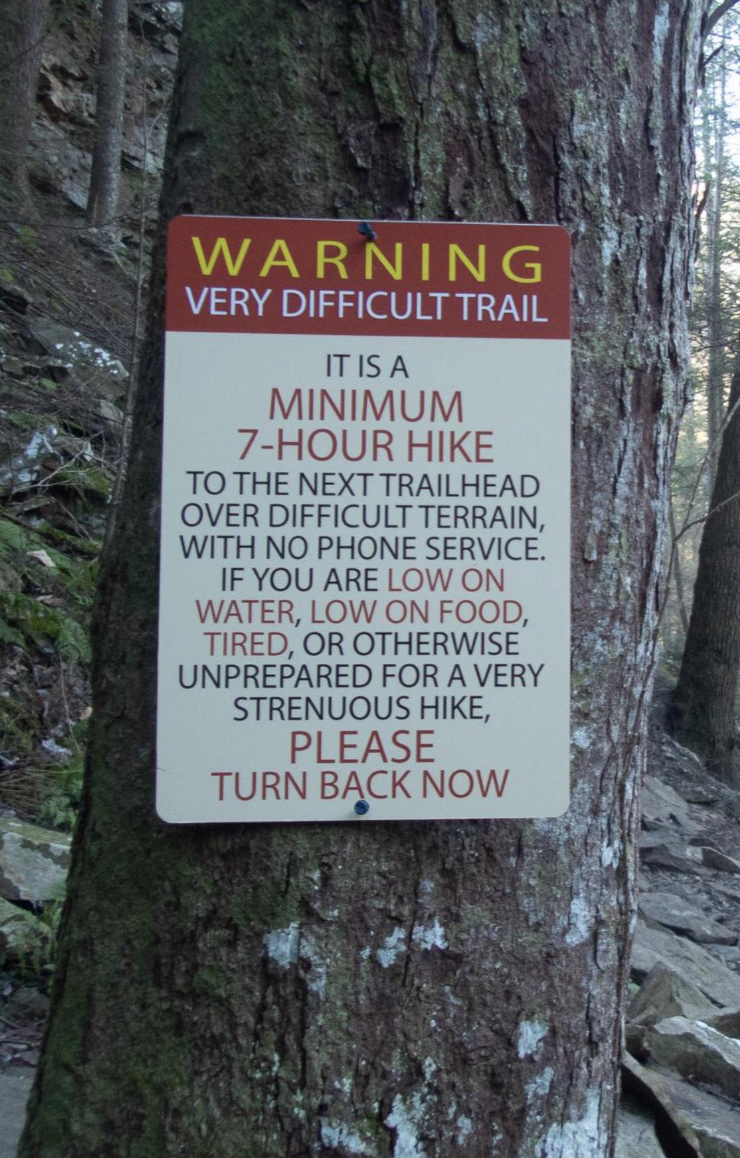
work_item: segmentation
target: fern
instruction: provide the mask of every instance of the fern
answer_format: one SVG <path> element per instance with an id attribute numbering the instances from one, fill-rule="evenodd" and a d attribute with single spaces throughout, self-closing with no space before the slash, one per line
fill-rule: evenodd
<path id="1" fill-rule="evenodd" d="M 25 648 L 25 639 L 22 633 L 15 628 L 9 625 L 4 619 L 0 618 L 0 642 L 12 644 Z"/>
<path id="2" fill-rule="evenodd" d="M 30 551 L 44 549 L 58 569 L 63 572 L 68 572 L 75 566 L 65 555 L 49 545 L 42 536 L 9 520 L 0 518 L 0 557 L 11 560 L 16 559 L 20 555 L 26 557 Z"/>
<path id="3" fill-rule="evenodd" d="M 89 638 L 83 627 L 74 619 L 60 610 L 43 603 L 33 597 L 17 592 L 0 592 L 0 623 L 4 624 L 6 642 L 17 642 L 20 635 L 22 646 L 29 642 L 42 647 L 50 642 L 56 645 L 62 658 L 85 665 L 89 664 L 91 656 Z M 7 632 L 17 633 L 12 640 L 7 640 Z"/>
<path id="4" fill-rule="evenodd" d="M 87 633 L 75 620 L 67 616 L 60 616 L 56 640 L 58 651 L 62 658 L 68 661 L 77 662 L 86 665 L 90 663 L 91 657 L 90 643 Z"/>
<path id="5" fill-rule="evenodd" d="M 0 519 L 0 556 L 9 558 L 18 553 L 28 551 L 30 544 L 30 540 L 36 538 L 26 530 L 16 524 L 5 519 Z"/>

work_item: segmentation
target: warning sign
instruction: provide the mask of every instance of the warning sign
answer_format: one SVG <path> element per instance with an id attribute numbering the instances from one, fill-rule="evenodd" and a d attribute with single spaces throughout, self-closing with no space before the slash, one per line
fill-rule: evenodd
<path id="1" fill-rule="evenodd" d="M 180 217 L 169 227 L 158 696 L 157 810 L 170 823 L 549 817 L 567 808 L 569 788 L 569 556 L 570 450 L 569 236 L 550 226 Z"/>

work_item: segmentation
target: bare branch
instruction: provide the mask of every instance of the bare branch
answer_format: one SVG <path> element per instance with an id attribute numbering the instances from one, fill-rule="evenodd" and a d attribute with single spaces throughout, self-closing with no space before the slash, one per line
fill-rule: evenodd
<path id="1" fill-rule="evenodd" d="M 709 518 L 729 504 L 740 498 L 740 491 L 735 493 L 716 505 L 703 516 L 684 524 L 679 532 L 674 535 L 674 542 L 678 542 L 687 531 L 696 526 L 705 523 Z"/>
<path id="2" fill-rule="evenodd" d="M 685 533 L 691 518 L 691 514 L 702 477 L 714 452 L 720 445 L 726 428 L 740 409 L 740 398 L 728 410 L 721 423 L 716 436 L 701 461 L 689 500 L 688 507 L 683 523 L 677 535 L 674 539 L 674 549 L 676 543 Z M 718 505 L 714 510 L 720 509 Z M 704 520 L 695 520 L 699 522 Z"/>
<path id="3" fill-rule="evenodd" d="M 708 14 L 703 34 L 703 41 L 707 38 L 719 21 L 725 15 L 738 3 L 738 0 L 722 0 L 712 12 Z"/>
<path id="4" fill-rule="evenodd" d="M 689 499 L 687 511 L 680 529 L 676 534 L 671 526 L 671 543 L 667 571 L 667 577 L 669 581 L 672 573 L 679 542 L 689 529 L 701 523 L 729 503 L 736 500 L 740 495 L 736 494 L 731 496 L 710 510 L 703 518 L 690 519 L 701 480 L 707 468 L 710 459 L 716 447 L 720 445 L 726 428 L 740 409 L 740 398 L 728 410 L 723 419 L 715 439 L 709 447 L 700 464 Z M 662 621 L 668 603 L 669 591 L 669 582 L 665 584 L 663 599 L 659 607 L 658 616 L 659 622 Z"/>
<path id="5" fill-rule="evenodd" d="M 709 65 L 723 50 L 725 44 L 721 44 L 702 61 L 702 69 L 705 70 Z"/>

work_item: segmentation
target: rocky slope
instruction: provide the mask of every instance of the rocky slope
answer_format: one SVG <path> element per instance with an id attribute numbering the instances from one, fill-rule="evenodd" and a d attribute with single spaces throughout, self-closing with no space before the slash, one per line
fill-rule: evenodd
<path id="1" fill-rule="evenodd" d="M 639 845 L 639 910 L 631 963 L 633 997 L 627 1015 L 623 1081 L 627 1095 L 622 1108 L 620 1136 L 621 1158 L 634 1155 L 700 1158 L 740 1158 L 740 892 L 740 807 L 738 794 L 712 778 L 695 755 L 668 738 L 656 727 L 651 741 L 649 767 L 642 791 L 642 828 Z M 644 1116 L 648 1110 L 653 1115 L 649 1127 Z"/>
<path id="2" fill-rule="evenodd" d="M 0 811 L 69 829 L 79 788 L 86 719 L 88 715 L 89 626 L 98 557 L 121 451 L 128 387 L 141 336 L 143 290 L 162 165 L 167 106 L 171 93 L 182 6 L 177 0 L 132 0 L 120 217 L 104 230 L 87 229 L 84 216 L 94 115 L 96 6 L 74 0 L 53 0 L 51 22 L 45 42 L 29 162 L 34 203 L 0 216 Z"/>

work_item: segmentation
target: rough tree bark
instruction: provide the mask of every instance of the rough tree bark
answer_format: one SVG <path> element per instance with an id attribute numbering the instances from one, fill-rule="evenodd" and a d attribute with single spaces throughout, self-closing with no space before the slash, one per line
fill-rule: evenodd
<path id="1" fill-rule="evenodd" d="M 27 171 L 27 150 L 35 105 L 37 84 L 48 12 L 48 0 L 3 0 L 0 10 L 0 142 L 0 193 L 6 198 L 24 205 L 31 199 Z"/>
<path id="2" fill-rule="evenodd" d="M 99 51 L 95 129 L 91 176 L 87 208 L 87 221 L 94 226 L 104 226 L 113 222 L 118 211 L 121 174 L 121 154 L 125 93 L 128 14 L 128 0 L 103 0 Z"/>
<path id="3" fill-rule="evenodd" d="M 702 538 L 690 620 L 679 678 L 669 706 L 668 724 L 674 734 L 701 754 L 721 777 L 736 786 L 740 786 L 740 763 L 737 750 L 735 709 L 740 671 L 740 361 L 737 357 L 732 380 L 727 424 L 722 437 L 714 487 Z"/>
<path id="4" fill-rule="evenodd" d="M 690 279 L 692 119 L 702 11 L 700 0 L 511 0 L 437 0 L 302 3 L 279 0 L 188 0 L 163 199 L 163 220 L 180 212 L 561 222 L 574 241 L 575 358 L 573 392 L 573 802 L 564 818 L 547 821 L 176 829 L 158 822 L 153 811 L 158 492 L 161 409 L 162 243 L 155 264 L 152 332 L 137 402 L 132 454 L 122 512 L 106 558 L 98 625 L 91 752 L 48 1033 L 20 1158 L 160 1158 L 304 1158 L 308 1155 L 412 1158 L 603 1158 L 612 1153 L 622 1003 L 627 979 L 636 803 L 667 521 L 667 480 L 674 449 L 685 359 L 685 296 Z"/>

